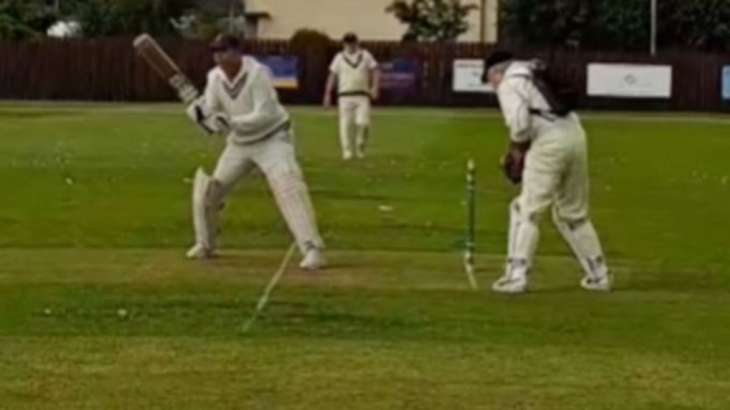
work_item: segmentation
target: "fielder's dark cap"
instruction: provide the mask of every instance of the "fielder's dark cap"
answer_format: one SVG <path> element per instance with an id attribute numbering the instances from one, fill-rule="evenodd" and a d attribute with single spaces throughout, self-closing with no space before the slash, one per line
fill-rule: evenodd
<path id="1" fill-rule="evenodd" d="M 352 32 L 349 32 L 345 34 L 343 38 L 343 42 L 346 44 L 355 44 L 359 42 L 359 38 L 356 34 Z"/>
<path id="2" fill-rule="evenodd" d="M 241 41 L 238 37 L 228 34 L 219 34 L 213 41 L 208 48 L 213 52 L 223 52 L 232 50 L 239 51 L 242 49 L 242 45 Z"/>
<path id="3" fill-rule="evenodd" d="M 491 68 L 501 63 L 515 59 L 512 53 L 508 51 L 498 50 L 493 52 L 488 56 L 486 58 L 484 64 L 484 70 L 482 78 L 483 82 L 487 82 L 488 78 L 488 73 Z"/>

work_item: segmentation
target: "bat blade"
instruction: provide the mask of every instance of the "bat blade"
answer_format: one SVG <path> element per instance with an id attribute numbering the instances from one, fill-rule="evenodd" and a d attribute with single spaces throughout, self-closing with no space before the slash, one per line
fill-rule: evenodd
<path id="1" fill-rule="evenodd" d="M 180 100 L 187 104 L 191 103 L 201 95 L 198 90 L 169 55 L 164 50 L 155 39 L 148 34 L 144 33 L 136 37 L 132 43 L 138 55 L 164 80 L 176 91 Z"/>

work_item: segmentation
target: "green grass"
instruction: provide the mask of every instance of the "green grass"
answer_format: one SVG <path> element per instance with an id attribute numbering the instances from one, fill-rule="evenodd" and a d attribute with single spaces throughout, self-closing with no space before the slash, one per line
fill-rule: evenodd
<path id="1" fill-rule="evenodd" d="M 725 158 L 730 149 L 730 121 L 718 117 L 591 115 L 586 120 L 591 145 L 593 215 L 617 280 L 617 291 L 608 295 L 589 295 L 577 287 L 581 271 L 546 220 L 532 293 L 518 298 L 469 291 L 460 265 L 464 226 L 464 164 L 470 156 L 478 163 L 478 280 L 484 288 L 500 274 L 506 231 L 507 204 L 516 191 L 503 180 L 495 164 L 505 145 L 504 129 L 494 112 L 431 110 L 381 110 L 377 116 L 372 156 L 365 161 L 344 165 L 338 157 L 335 117 L 315 109 L 295 109 L 299 148 L 330 252 L 332 268 L 312 276 L 290 269 L 249 334 L 240 331 L 290 241 L 261 177 L 253 175 L 236 190 L 225 213 L 224 257 L 204 264 L 181 258 L 191 238 L 189 207 L 190 178 L 198 164 L 212 169 L 222 144 L 202 138 L 172 106 L 0 105 L 0 178 L 5 190 L 0 220 L 0 409 L 517 409 L 730 409 L 730 309 L 726 306 L 730 296 L 730 169 Z M 393 212 L 380 212 L 381 204 L 393 207 Z"/>

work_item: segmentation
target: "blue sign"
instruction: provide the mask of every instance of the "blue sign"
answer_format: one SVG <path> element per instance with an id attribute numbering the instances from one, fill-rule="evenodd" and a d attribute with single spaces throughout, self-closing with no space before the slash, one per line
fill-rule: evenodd
<path id="1" fill-rule="evenodd" d="M 274 86 L 277 88 L 288 89 L 297 89 L 299 85 L 298 76 L 299 78 L 298 63 L 298 59 L 294 56 L 258 56 L 257 60 L 264 65 L 267 66 L 272 74 Z"/>
<path id="2" fill-rule="evenodd" d="M 722 77 L 722 100 L 730 100 L 730 66 L 723 66 Z"/>
<path id="3" fill-rule="evenodd" d="M 417 82 L 420 71 L 421 64 L 418 60 L 399 58 L 380 64 L 381 78 L 381 88 L 387 90 L 399 90 L 404 91 L 417 89 L 418 85 Z"/>

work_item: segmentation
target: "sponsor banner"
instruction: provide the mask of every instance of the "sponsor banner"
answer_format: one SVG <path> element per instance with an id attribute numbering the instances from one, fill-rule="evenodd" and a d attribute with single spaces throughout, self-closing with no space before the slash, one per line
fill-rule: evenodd
<path id="1" fill-rule="evenodd" d="M 299 86 L 299 80 L 298 59 L 294 56 L 287 56 L 273 55 L 271 56 L 258 56 L 257 60 L 264 65 L 268 67 L 272 75 L 274 86 L 281 89 L 289 89 L 296 90 Z"/>
<path id="2" fill-rule="evenodd" d="M 419 60 L 402 58 L 380 63 L 379 68 L 381 72 L 381 89 L 385 90 L 404 91 L 416 90 L 418 87 L 418 79 L 421 69 L 421 64 Z"/>
<path id="3" fill-rule="evenodd" d="M 722 100 L 730 100 L 730 65 L 723 66 L 722 75 Z"/>
<path id="4" fill-rule="evenodd" d="M 671 98 L 672 82 L 672 67 L 668 65 L 615 64 L 591 63 L 587 69 L 587 92 L 588 96 L 607 97 L 638 98 Z"/>
<path id="5" fill-rule="evenodd" d="M 480 59 L 456 59 L 453 63 L 453 91 L 463 93 L 493 93 L 494 91 L 491 86 L 482 82 L 483 71 L 484 67 L 484 61 Z"/>

